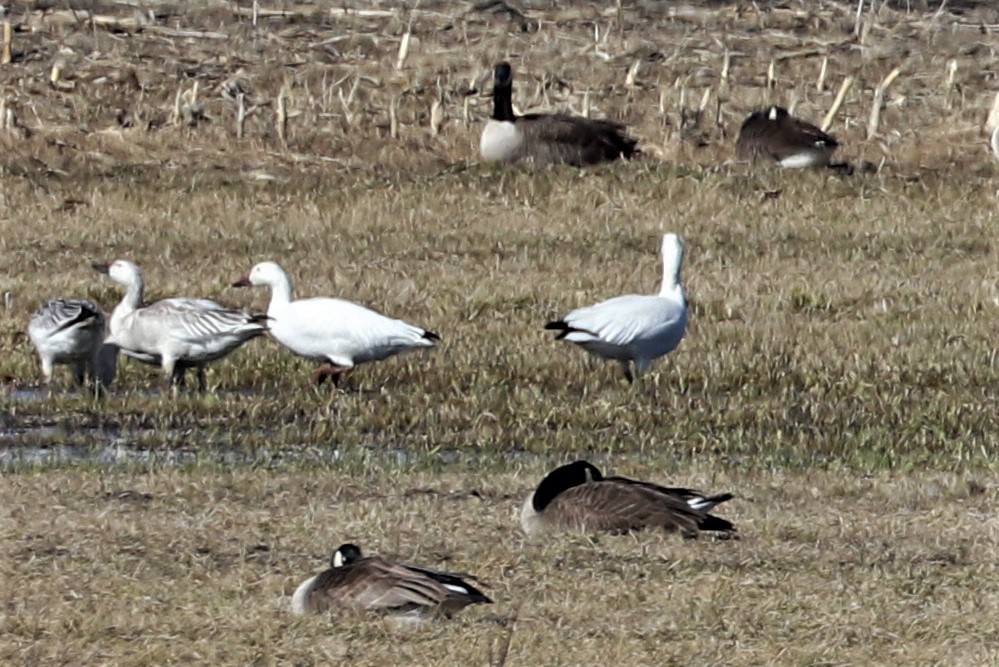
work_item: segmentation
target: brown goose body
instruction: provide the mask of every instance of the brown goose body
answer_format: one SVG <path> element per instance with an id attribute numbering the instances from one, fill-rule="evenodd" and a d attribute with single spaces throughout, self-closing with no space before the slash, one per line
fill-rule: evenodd
<path id="1" fill-rule="evenodd" d="M 637 141 L 626 135 L 624 125 L 607 120 L 591 119 L 562 113 L 514 115 L 512 104 L 512 69 L 508 62 L 500 62 L 493 69 L 494 85 L 493 92 L 494 110 L 492 116 L 487 122 L 480 139 L 480 153 L 485 160 L 511 162 L 527 160 L 539 165 L 561 163 L 582 166 L 631 157 L 637 154 Z"/>
<path id="2" fill-rule="evenodd" d="M 521 514 L 522 529 L 531 537 L 556 530 L 575 530 L 585 532 L 623 532 L 653 528 L 680 532 L 687 536 L 694 536 L 701 531 L 734 532 L 735 528 L 730 522 L 709 513 L 715 506 L 733 498 L 729 493 L 708 496 L 694 489 L 668 487 L 621 477 L 604 477 L 596 467 L 585 461 L 577 461 L 552 470 L 525 501 Z"/>
<path id="3" fill-rule="evenodd" d="M 768 109 L 754 112 L 742 124 L 736 146 L 738 159 L 753 161 L 774 161 L 786 168 L 802 168 L 828 166 L 832 155 L 839 145 L 837 140 L 814 125 L 790 115 L 786 109 L 776 106 Z"/>
<path id="4" fill-rule="evenodd" d="M 291 608 L 295 614 L 319 613 L 338 610 L 377 611 L 403 614 L 418 619 L 438 615 L 448 616 L 470 604 L 492 602 L 490 598 L 455 574 L 390 561 L 379 556 L 363 556 L 359 547 L 352 544 L 343 544 L 333 555 L 330 568 L 302 583 L 293 596 Z"/>

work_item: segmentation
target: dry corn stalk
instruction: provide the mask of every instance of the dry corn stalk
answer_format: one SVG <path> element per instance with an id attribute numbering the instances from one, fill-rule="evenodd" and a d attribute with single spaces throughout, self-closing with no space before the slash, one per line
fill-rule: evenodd
<path id="1" fill-rule="evenodd" d="M 881 109 L 883 105 L 885 93 L 893 81 L 900 75 L 901 71 L 899 67 L 896 67 L 888 74 L 876 88 L 874 94 L 872 107 L 868 125 L 867 138 L 869 140 L 875 137 L 878 131 L 880 120 Z"/>
<path id="2" fill-rule="evenodd" d="M 286 139 L 288 116 L 287 117 L 285 86 L 281 86 L 276 103 L 276 128 L 279 139 L 285 146 L 287 143 L 287 137 Z"/>
<path id="3" fill-rule="evenodd" d="M 236 133 L 237 139 L 242 139 L 244 135 L 244 126 L 247 115 L 245 101 L 245 93 L 239 92 L 236 96 L 237 113 L 236 120 Z"/>
<path id="4" fill-rule="evenodd" d="M 390 101 L 389 107 L 390 137 L 394 139 L 398 138 L 399 127 L 397 115 L 397 97 L 393 95 Z"/>
<path id="5" fill-rule="evenodd" d="M 828 63 L 829 59 L 828 56 L 825 56 L 822 61 L 818 78 L 816 85 L 816 87 L 819 92 L 823 92 L 825 88 L 825 82 L 827 74 L 828 68 Z"/>
<path id="6" fill-rule="evenodd" d="M 992 106 L 986 120 L 985 129 L 990 135 L 997 129 L 999 129 L 999 92 L 996 92 Z"/>
<path id="7" fill-rule="evenodd" d="M 439 98 L 434 100 L 431 107 L 430 120 L 430 127 L 432 135 L 436 136 L 440 134 L 443 127 L 444 119 L 444 106 L 441 100 Z"/>
<path id="8" fill-rule="evenodd" d="M 625 83 L 625 88 L 634 88 L 637 84 L 637 75 L 640 69 L 641 61 L 636 59 L 630 68 L 626 76 Z"/>
<path id="9" fill-rule="evenodd" d="M 848 76 L 843 81 L 832 105 L 823 120 L 820 129 L 824 132 L 828 131 L 846 96 L 853 84 L 854 80 L 852 76 Z"/>
<path id="10" fill-rule="evenodd" d="M 774 88 L 776 84 L 776 70 L 775 61 L 771 59 L 768 69 L 767 74 L 766 87 L 770 89 Z"/>
<path id="11" fill-rule="evenodd" d="M 408 55 L 411 36 L 411 32 L 407 30 L 407 31 L 403 36 L 401 40 L 395 65 L 395 70 L 402 70 Z"/>
<path id="12" fill-rule="evenodd" d="M 13 35 L 12 24 L 8 21 L 4 21 L 2 24 L 2 38 L 3 42 L 2 47 L 2 51 L 0 51 L 0 65 L 5 64 L 9 64 L 12 60 L 12 41 Z"/>

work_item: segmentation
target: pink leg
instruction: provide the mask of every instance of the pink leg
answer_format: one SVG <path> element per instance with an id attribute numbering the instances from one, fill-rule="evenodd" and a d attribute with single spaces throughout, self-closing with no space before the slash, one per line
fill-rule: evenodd
<path id="1" fill-rule="evenodd" d="M 341 366 L 330 364 L 325 364 L 317 369 L 313 375 L 313 381 L 317 386 L 321 386 L 329 377 L 334 387 L 338 387 L 341 379 L 342 375 L 351 370 L 351 367 Z"/>

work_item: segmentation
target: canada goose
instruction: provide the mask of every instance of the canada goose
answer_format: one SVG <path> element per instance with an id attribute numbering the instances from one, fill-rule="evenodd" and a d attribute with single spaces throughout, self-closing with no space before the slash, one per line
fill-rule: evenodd
<path id="1" fill-rule="evenodd" d="M 299 356 L 324 364 L 314 375 L 318 384 L 330 376 L 335 385 L 342 374 L 359 364 L 381 360 L 409 350 L 435 347 L 440 339 L 437 334 L 397 319 L 390 318 L 363 306 L 339 298 L 311 298 L 292 301 L 292 283 L 286 272 L 275 262 L 263 262 L 254 266 L 249 273 L 233 283 L 233 287 L 268 286 L 272 291 L 267 313 L 270 332 L 277 341 Z"/>
<path id="2" fill-rule="evenodd" d="M 529 537 L 556 530 L 579 530 L 585 532 L 622 532 L 652 528 L 681 532 L 686 536 L 695 537 L 699 531 L 734 532 L 735 528 L 730 522 L 708 513 L 717 505 L 734 497 L 729 492 L 708 497 L 695 489 L 671 488 L 621 477 L 604 477 L 599 469 L 587 461 L 581 460 L 551 470 L 524 502 L 521 513 L 521 526 Z"/>
<path id="3" fill-rule="evenodd" d="M 67 299 L 59 298 L 44 302 L 32 316 L 28 326 L 28 335 L 39 357 L 45 384 L 51 384 L 55 364 L 66 364 L 72 367 L 77 384 L 83 385 L 86 378 L 96 386 L 109 386 L 115 374 L 117 350 L 112 346 L 105 346 L 103 342 L 105 334 L 105 317 L 100 307 L 89 299 Z"/>
<path id="4" fill-rule="evenodd" d="M 291 611 L 296 614 L 318 613 L 339 609 L 362 611 L 380 611 L 404 614 L 411 618 L 420 619 L 438 615 L 448 616 L 468 605 L 479 603 L 492 603 L 491 599 L 456 574 L 438 571 L 413 565 L 392 562 L 379 556 L 362 556 L 360 547 L 348 543 L 340 546 L 333 554 L 330 568 L 304 581 L 296 590 L 292 598 Z"/>
<path id="5" fill-rule="evenodd" d="M 580 166 L 615 160 L 620 157 L 631 158 L 636 152 L 637 141 L 625 135 L 623 125 L 605 120 L 595 120 L 563 113 L 516 116 L 513 111 L 512 98 L 513 71 L 509 62 L 499 62 L 493 70 L 494 85 L 492 94 L 494 107 L 492 116 L 487 122 L 480 138 L 480 153 L 484 160 L 510 162 L 529 159 L 538 165 L 561 163 Z"/>
<path id="6" fill-rule="evenodd" d="M 774 106 L 767 109 L 752 113 L 742 124 L 736 146 L 739 159 L 752 161 L 761 160 L 772 160 L 787 168 L 800 168 L 828 166 L 833 153 L 839 145 L 837 140 L 814 125 L 792 116 L 782 107 Z"/>
<path id="7" fill-rule="evenodd" d="M 161 366 L 168 384 L 183 386 L 186 368 L 197 368 L 199 389 L 205 390 L 204 366 L 211 361 L 224 357 L 244 343 L 266 331 L 266 317 L 228 308 L 208 299 L 167 298 L 148 305 L 143 304 L 144 281 L 141 272 L 134 263 L 124 260 L 117 260 L 111 263 L 92 263 L 93 268 L 126 287 L 126 294 L 111 315 L 110 334 L 105 342 L 118 346 L 124 354 L 144 363 Z"/>
<path id="8" fill-rule="evenodd" d="M 633 382 L 635 377 L 648 369 L 653 361 L 675 349 L 685 335 L 688 316 L 686 298 L 679 280 L 685 246 L 677 234 L 669 233 L 663 236 L 661 250 L 664 271 L 659 295 L 627 295 L 615 297 L 590 306 L 573 310 L 561 319 L 547 323 L 544 329 L 560 331 L 556 339 L 575 343 L 596 356 L 618 361 L 628 382 Z"/>

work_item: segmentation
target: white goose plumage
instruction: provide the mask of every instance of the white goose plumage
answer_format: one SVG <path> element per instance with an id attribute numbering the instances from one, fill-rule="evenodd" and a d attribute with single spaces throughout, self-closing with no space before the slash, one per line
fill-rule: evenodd
<path id="1" fill-rule="evenodd" d="M 168 298 L 143 306 L 144 283 L 141 272 L 134 263 L 124 260 L 117 260 L 109 264 L 94 263 L 93 267 L 126 287 L 126 294 L 113 312 L 110 321 L 110 334 L 105 342 L 117 345 L 123 353 L 144 363 L 161 366 L 167 381 L 176 386 L 184 385 L 184 374 L 187 368 L 196 367 L 200 390 L 205 388 L 204 365 L 225 356 L 247 341 L 266 332 L 266 317 L 227 308 L 211 300 L 186 298 Z"/>
<path id="2" fill-rule="evenodd" d="M 388 317 L 358 304 L 338 298 L 313 298 L 292 300 L 292 283 L 286 272 L 277 263 L 268 261 L 255 265 L 249 273 L 234 283 L 234 287 L 267 286 L 271 289 L 271 298 L 267 312 L 270 333 L 276 340 L 297 355 L 324 364 L 317 372 L 316 379 L 320 383 L 327 377 L 332 377 L 334 383 L 338 382 L 340 375 L 359 364 L 381 360 L 406 351 L 436 347 L 439 335 L 401 320 Z"/>
<path id="3" fill-rule="evenodd" d="M 100 307 L 90 299 L 67 299 L 59 298 L 44 302 L 32 316 L 28 326 L 28 335 L 38 354 L 46 384 L 51 384 L 55 364 L 71 365 L 77 383 L 82 385 L 87 378 L 97 386 L 109 386 L 115 374 L 117 350 L 112 346 L 104 346 L 105 317 Z"/>
<path id="4" fill-rule="evenodd" d="M 686 298 L 679 279 L 685 246 L 676 234 L 668 233 L 662 237 L 662 254 L 664 273 L 659 295 L 624 295 L 572 311 L 560 320 L 547 323 L 545 329 L 560 331 L 556 339 L 575 343 L 596 356 L 618 361 L 628 382 L 648 369 L 653 361 L 675 349 L 684 337 L 688 318 Z"/>

